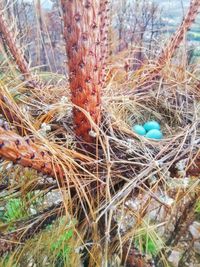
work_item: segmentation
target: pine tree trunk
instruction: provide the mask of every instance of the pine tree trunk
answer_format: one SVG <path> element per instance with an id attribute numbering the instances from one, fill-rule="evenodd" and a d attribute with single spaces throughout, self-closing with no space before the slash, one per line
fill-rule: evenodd
<path id="1" fill-rule="evenodd" d="M 107 26 L 106 21 L 108 16 L 106 16 L 108 1 L 101 1 L 97 0 L 87 1 L 73 0 L 75 1 L 67 0 L 61 0 L 64 23 L 64 34 L 66 45 L 66 51 L 68 59 L 69 80 L 71 93 L 71 98 L 74 105 L 73 113 L 74 119 L 74 125 L 76 136 L 86 143 L 91 143 L 95 142 L 95 138 L 91 134 L 92 126 L 88 117 L 84 114 L 83 110 L 86 111 L 89 116 L 95 124 L 99 125 L 101 118 L 101 90 L 103 83 L 103 73 L 106 49 L 107 30 L 105 30 Z"/>

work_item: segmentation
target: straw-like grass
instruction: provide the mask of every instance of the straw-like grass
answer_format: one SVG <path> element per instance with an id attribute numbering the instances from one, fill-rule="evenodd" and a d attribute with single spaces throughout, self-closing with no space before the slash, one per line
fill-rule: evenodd
<path id="1" fill-rule="evenodd" d="M 69 213 L 81 223 L 76 225 L 76 230 L 81 234 L 82 246 L 91 252 L 90 266 L 99 265 L 102 260 L 106 262 L 118 253 L 119 257 L 131 240 L 144 240 L 144 234 L 146 230 L 150 238 L 157 248 L 164 249 L 166 240 L 156 235 L 157 229 L 165 229 L 168 236 L 172 230 L 167 230 L 166 225 L 170 225 L 171 218 L 175 212 L 184 208 L 185 198 L 189 202 L 193 194 L 199 195 L 199 184 L 198 177 L 191 177 L 189 171 L 192 160 L 198 152 L 200 136 L 199 127 L 200 122 L 199 117 L 200 109 L 198 97 L 190 88 L 195 80 L 188 79 L 184 84 L 175 81 L 173 75 L 164 82 L 158 80 L 159 90 L 151 90 L 145 97 L 137 92 L 131 96 L 124 94 L 122 98 L 110 96 L 110 92 L 104 94 L 103 101 L 104 122 L 101 128 L 96 128 L 99 138 L 100 147 L 95 158 L 85 155 L 80 152 L 75 152 L 76 140 L 72 130 L 71 115 L 72 106 L 68 97 L 68 92 L 63 92 L 64 102 L 52 97 L 51 103 L 45 103 L 45 98 L 27 98 L 23 96 L 23 103 L 30 106 L 24 119 L 31 134 L 38 144 L 43 144 L 46 150 L 50 151 L 55 161 L 62 167 L 65 177 L 60 189 L 62 193 L 64 206 Z M 136 135 L 131 128 L 136 123 L 143 123 L 151 118 L 160 121 L 164 136 L 163 141 L 156 142 Z M 51 126 L 51 130 L 44 136 L 40 127 L 44 122 Z M 182 161 L 184 165 L 184 172 L 178 172 L 175 164 Z M 160 208 L 166 215 L 157 222 L 154 212 L 158 217 Z M 50 89 L 44 86 L 42 95 L 48 95 Z M 172 205 L 167 202 L 166 195 L 174 200 Z M 147 224 L 148 216 L 154 216 Z M 187 185 L 186 172 L 188 173 L 189 181 Z M 107 88 L 113 88 L 112 81 Z M 95 253 L 99 253 L 99 258 L 94 257 Z M 29 182 L 34 185 L 37 179 Z M 76 189 L 76 195 L 74 195 L 72 188 Z M 64 111 L 67 111 L 66 116 L 62 115 Z M 20 111 L 24 106 L 18 106 Z M 89 247 L 84 243 L 89 242 Z M 126 82 L 123 89 L 126 90 Z M 39 113 L 35 114 L 38 109 Z"/>
<path id="2" fill-rule="evenodd" d="M 25 138 L 19 137 L 19 124 L 10 120 L 10 132 L 4 116 L 0 130 L 0 137 L 2 148 L 1 156 L 25 166 L 31 161 L 31 167 L 41 172 L 40 174 L 17 165 L 11 166 L 9 161 L 2 162 L 0 202 L 3 206 L 8 199 L 19 198 L 24 201 L 27 214 L 29 214 L 31 205 L 35 207 L 33 203 L 42 197 L 48 199 L 38 208 L 33 216 L 28 216 L 19 221 L 0 222 L 0 245 L 0 255 L 10 252 L 9 258 L 2 258 L 2 266 L 27 265 L 31 262 L 42 266 L 44 258 L 48 258 L 49 263 L 57 266 L 59 260 L 66 266 L 79 266 L 81 260 L 91 266 L 120 266 L 121 261 L 138 266 L 151 266 L 148 262 L 148 253 L 152 256 L 149 261 L 162 262 L 162 266 L 168 266 L 167 257 L 171 249 L 178 244 L 195 217 L 195 206 L 200 194 L 198 158 L 200 138 L 200 114 L 199 91 L 195 90 L 196 86 L 195 73 L 191 73 L 180 66 L 176 66 L 168 62 L 160 72 L 160 77 L 147 84 L 145 73 L 154 70 L 154 65 L 147 64 L 134 73 L 118 72 L 115 77 L 108 78 L 106 87 L 103 92 L 102 101 L 102 125 L 95 125 L 88 113 L 79 107 L 93 127 L 93 134 L 97 139 L 96 154 L 86 153 L 73 131 L 72 114 L 73 105 L 70 100 L 70 91 L 66 81 L 59 76 L 51 86 L 48 84 L 27 94 L 24 84 L 19 82 L 18 77 L 7 77 L 1 81 L 1 91 L 13 104 L 14 109 L 28 134 L 35 144 L 25 142 Z M 143 123 L 152 118 L 160 122 L 165 138 L 158 142 L 136 135 L 132 129 L 133 124 Z M 47 196 L 56 193 L 52 202 L 58 201 L 58 207 L 53 205 Z M 11 90 L 13 83 L 17 89 L 17 105 L 15 101 L 16 93 Z M 59 255 L 67 251 L 70 259 L 63 258 Z M 70 230 L 74 233 L 67 238 L 64 234 Z M 29 152 L 33 152 L 37 156 L 30 160 Z M 33 196 L 27 202 L 27 194 L 33 192 Z M 40 163 L 44 161 L 44 153 L 48 168 Z M 58 222 L 59 215 L 64 220 L 63 224 Z M 24 149 L 19 149 L 22 143 Z M 11 154 L 6 153 L 6 147 Z M 140 257 L 143 252 L 145 257 Z M 47 229 L 43 230 L 48 225 Z"/>

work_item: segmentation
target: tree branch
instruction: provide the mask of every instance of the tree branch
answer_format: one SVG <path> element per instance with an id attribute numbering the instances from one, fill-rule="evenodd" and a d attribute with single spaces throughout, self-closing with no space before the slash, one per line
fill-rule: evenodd
<path id="1" fill-rule="evenodd" d="M 63 180 L 64 173 L 62 168 L 53 158 L 46 149 L 46 148 L 35 144 L 29 139 L 23 138 L 11 131 L 7 131 L 0 126 L 0 156 L 6 159 L 10 160 L 23 166 L 32 168 L 38 171 L 48 175 L 52 177 L 56 177 L 61 184 Z"/>
<path id="2" fill-rule="evenodd" d="M 0 15 L 0 30 L 2 34 L 6 44 L 8 47 L 11 54 L 15 60 L 16 63 L 20 71 L 24 76 L 27 80 L 32 80 L 32 78 L 31 74 L 29 70 L 28 64 L 22 55 L 21 51 L 20 50 L 17 46 L 11 32 L 10 32 L 6 21 L 3 16 L 3 12 L 1 10 Z"/>
<path id="3" fill-rule="evenodd" d="M 195 20 L 198 14 L 200 6 L 200 1 L 198 0 L 192 0 L 188 11 L 183 20 L 181 24 L 177 30 L 163 50 L 156 62 L 155 67 L 146 73 L 145 72 L 145 76 L 142 81 L 141 81 L 139 86 L 141 86 L 141 82 L 143 86 L 153 80 L 160 72 L 166 64 L 166 62 L 171 60 L 174 55 L 175 52 L 181 43 L 184 38 L 185 35 Z M 144 67 L 142 65 L 141 71 Z"/>

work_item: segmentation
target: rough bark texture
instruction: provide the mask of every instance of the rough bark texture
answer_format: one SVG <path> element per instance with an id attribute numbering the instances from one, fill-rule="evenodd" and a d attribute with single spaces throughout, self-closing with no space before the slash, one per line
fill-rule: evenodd
<path id="1" fill-rule="evenodd" d="M 39 85 L 39 80 L 38 82 L 34 80 L 31 73 L 30 72 L 28 64 L 22 54 L 21 49 L 17 46 L 14 38 L 8 27 L 6 20 L 4 19 L 2 11 L 0 13 L 0 31 L 5 42 L 11 54 L 12 55 L 19 70 L 30 84 L 30 85 L 34 87 L 38 87 Z"/>
<path id="2" fill-rule="evenodd" d="M 181 24 L 161 53 L 156 62 L 155 67 L 152 71 L 152 69 L 148 72 L 145 75 L 145 77 L 142 84 L 143 86 L 148 83 L 152 81 L 154 78 L 158 76 L 160 72 L 166 64 L 166 62 L 171 60 L 175 53 L 177 48 L 178 48 L 183 40 L 185 35 L 190 28 L 192 24 L 195 20 L 198 14 L 200 7 L 200 0 L 195 0 L 191 1 L 189 9 L 183 20 Z M 200 84 L 199 87 L 200 89 Z"/>
<path id="3" fill-rule="evenodd" d="M 3 16 L 2 11 L 0 14 L 0 30 L 7 45 L 20 71 L 27 77 L 30 75 L 28 65 L 21 53 L 20 49 L 17 47 L 14 39 L 12 34 L 9 30 L 8 26 Z"/>
<path id="4" fill-rule="evenodd" d="M 45 174 L 58 178 L 60 182 L 62 182 L 63 174 L 62 168 L 58 164 L 53 162 L 53 159 L 45 149 L 35 144 L 29 139 L 23 138 L 16 134 L 11 131 L 8 131 L 0 127 L 0 156 L 4 158 L 12 161 L 21 165 L 25 167 L 29 167 L 34 169 Z"/>
<path id="5" fill-rule="evenodd" d="M 25 77 L 26 78 L 30 79 L 30 74 L 28 68 L 28 66 L 16 44 L 11 32 L 8 30 L 8 26 L 4 18 L 2 13 L 0 13 L 0 31 L 4 40 L 10 51 L 10 52 L 15 60 L 17 65 L 19 69 Z M 16 125 L 18 130 L 20 134 L 23 134 L 24 132 L 23 122 L 16 112 L 11 101 L 7 98 L 0 91 L 0 112 L 4 115 L 7 120 Z"/>
<path id="6" fill-rule="evenodd" d="M 75 131 L 76 135 L 82 140 L 87 143 L 94 143 L 95 138 L 91 136 L 90 137 L 91 125 L 88 119 L 78 107 L 79 107 L 87 111 L 93 121 L 98 125 L 101 118 L 101 92 L 103 72 L 103 65 L 105 58 L 104 49 L 106 38 L 107 33 L 105 29 L 107 26 L 106 22 L 107 18 L 106 16 L 108 1 L 104 1 L 94 0 L 90 1 L 86 0 L 81 1 L 79 0 L 61 0 L 64 23 L 64 35 L 66 43 L 66 51 L 68 59 L 69 78 L 72 102 L 75 106 L 73 111 Z"/>
<path id="7" fill-rule="evenodd" d="M 195 20 L 199 11 L 200 5 L 200 0 L 192 0 L 188 11 L 181 24 L 163 51 L 158 60 L 158 63 L 162 65 L 165 65 L 167 60 L 170 60 L 173 56 L 176 50 L 179 46 L 188 30 L 189 30 L 192 24 Z"/>
<path id="8" fill-rule="evenodd" d="M 3 114 L 7 121 L 8 121 L 14 125 L 15 125 L 16 129 L 18 130 L 19 134 L 23 136 L 26 132 L 28 132 L 25 127 L 24 123 L 21 118 L 19 114 L 18 116 L 17 110 L 16 110 L 14 105 L 13 105 L 12 101 L 10 101 L 7 97 L 3 95 L 1 91 L 0 92 L 0 112 Z"/>

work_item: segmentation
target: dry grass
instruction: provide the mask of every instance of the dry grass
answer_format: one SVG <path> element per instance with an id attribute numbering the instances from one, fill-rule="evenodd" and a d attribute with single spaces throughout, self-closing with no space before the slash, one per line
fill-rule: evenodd
<path id="1" fill-rule="evenodd" d="M 155 260 L 162 260 L 162 266 L 168 266 L 167 255 L 174 241 L 179 242 L 180 234 L 185 234 L 187 230 L 182 213 L 187 215 L 188 207 L 193 207 L 200 193 L 199 176 L 191 176 L 189 171 L 192 160 L 199 153 L 200 133 L 200 112 L 199 93 L 196 89 L 197 80 L 194 73 L 191 73 L 183 66 L 167 62 L 160 73 L 160 77 L 152 81 L 151 74 L 148 85 L 146 73 L 152 74 L 156 64 L 147 64 L 134 73 L 121 71 L 118 65 L 113 64 L 108 72 L 107 84 L 103 92 L 103 121 L 101 126 L 93 125 L 97 138 L 97 150 L 96 155 L 88 154 L 81 150 L 81 143 L 74 137 L 72 122 L 72 105 L 70 101 L 70 92 L 66 84 L 66 80 L 58 75 L 51 85 L 51 73 L 45 77 L 50 82 L 43 85 L 42 90 L 27 91 L 24 85 L 18 78 L 16 73 L 1 80 L 1 93 L 7 96 L 31 138 L 34 139 L 39 148 L 43 147 L 50 152 L 53 166 L 61 166 L 64 179 L 61 183 L 55 183 L 55 179 L 51 179 L 35 172 L 15 166 L 10 166 L 8 160 L 1 163 L 3 169 L 0 184 L 6 184 L 6 190 L 0 196 L 0 202 L 4 203 L 7 198 L 23 196 L 38 186 L 49 185 L 45 190 L 37 190 L 35 198 L 44 197 L 55 188 L 61 193 L 60 201 L 65 210 L 65 214 L 61 214 L 66 220 L 64 225 L 53 227 L 52 233 L 47 230 L 40 233 L 32 240 L 22 243 L 15 252 L 11 253 L 6 266 L 13 266 L 16 261 L 23 265 L 24 259 L 30 262 L 34 258 L 40 266 L 44 256 L 49 257 L 50 264 L 54 264 L 57 256 L 52 252 L 50 242 L 55 243 L 57 238 L 67 231 L 70 223 L 73 230 L 73 238 L 66 241 L 72 250 L 70 262 L 64 266 L 79 266 L 81 257 L 89 257 L 89 266 L 108 266 L 112 261 L 116 260 L 115 266 L 119 266 L 120 259 L 124 257 L 124 247 L 129 252 L 134 244 L 137 248 L 135 253 L 150 253 L 147 244 L 149 239 L 154 244 Z M 132 130 L 132 126 L 137 123 L 143 123 L 150 119 L 155 119 L 160 122 L 164 135 L 164 139 L 157 142 L 136 135 Z M 5 230 L 6 237 L 10 235 L 7 226 L 0 224 L 1 229 Z M 178 172 L 176 164 L 182 161 L 183 170 Z M 181 222 L 174 237 L 174 227 L 175 222 Z M 11 123 L 10 128 L 16 132 L 19 125 Z M 28 223 L 23 231 L 24 235 L 32 225 Z M 126 259 L 130 261 L 128 253 Z M 27 254 L 32 257 L 27 259 Z M 43 219 L 47 217 L 45 212 Z M 55 174 L 56 180 L 59 175 Z"/>
<path id="2" fill-rule="evenodd" d="M 106 87 L 110 89 L 104 91 L 103 102 L 104 123 L 100 129 L 96 127 L 100 145 L 96 157 L 88 156 L 74 150 L 77 142 L 72 130 L 71 115 L 72 106 L 69 101 L 68 92 L 61 86 L 55 88 L 60 88 L 62 100 L 56 97 L 57 91 L 45 85 L 40 98 L 40 93 L 29 96 L 21 95 L 21 103 L 17 107 L 27 127 L 38 144 L 42 144 L 52 153 L 54 160 L 61 165 L 65 174 L 65 184 L 61 189 L 64 207 L 71 217 L 80 222 L 74 227 L 78 235 L 76 239 L 90 252 L 90 266 L 100 266 L 102 261 L 106 264 L 117 252 L 119 258 L 125 246 L 131 241 L 143 239 L 146 232 L 154 242 L 156 247 L 165 248 L 165 243 L 173 230 L 170 226 L 170 221 L 175 212 L 181 215 L 180 210 L 184 208 L 184 200 L 190 201 L 192 195 L 199 194 L 199 182 L 198 177 L 189 177 L 189 183 L 185 185 L 186 172 L 180 173 L 174 172 L 174 166 L 181 160 L 185 159 L 185 172 L 189 167 L 192 159 L 199 149 L 200 135 L 199 127 L 200 109 L 198 92 L 193 91 L 193 86 L 196 82 L 191 73 L 180 75 L 177 80 L 172 69 L 165 80 L 156 81 L 147 95 L 140 92 L 133 91 L 131 95 L 126 93 L 131 83 L 135 85 L 131 78 L 123 84 L 123 97 L 110 93 L 117 89 L 116 82 L 110 82 Z M 133 133 L 131 129 L 135 123 L 142 123 L 150 119 L 155 119 L 161 122 L 161 126 L 164 133 L 164 139 L 159 142 L 148 140 Z M 51 126 L 51 130 L 46 132 L 46 136 L 41 130 L 41 126 L 44 122 Z M 159 209 L 163 209 L 165 216 L 159 219 L 152 215 L 156 213 L 159 218 Z M 76 196 L 69 194 L 69 188 L 76 188 Z M 171 197 L 174 201 L 172 205 L 167 203 L 165 196 Z M 34 186 L 36 180 L 41 180 L 41 176 L 30 181 Z M 24 117 L 23 111 L 24 107 L 29 107 Z M 165 231 L 165 239 L 161 238 L 161 231 Z M 167 266 L 166 260 L 163 253 L 163 264 Z M 22 249 L 19 259 L 25 255 Z M 51 92 L 51 99 L 45 97 Z M 39 242 L 37 248 L 41 248 Z M 16 179 L 14 174 L 12 179 Z M 142 241 L 138 241 L 142 246 Z M 99 257 L 94 257 L 98 253 Z"/>

